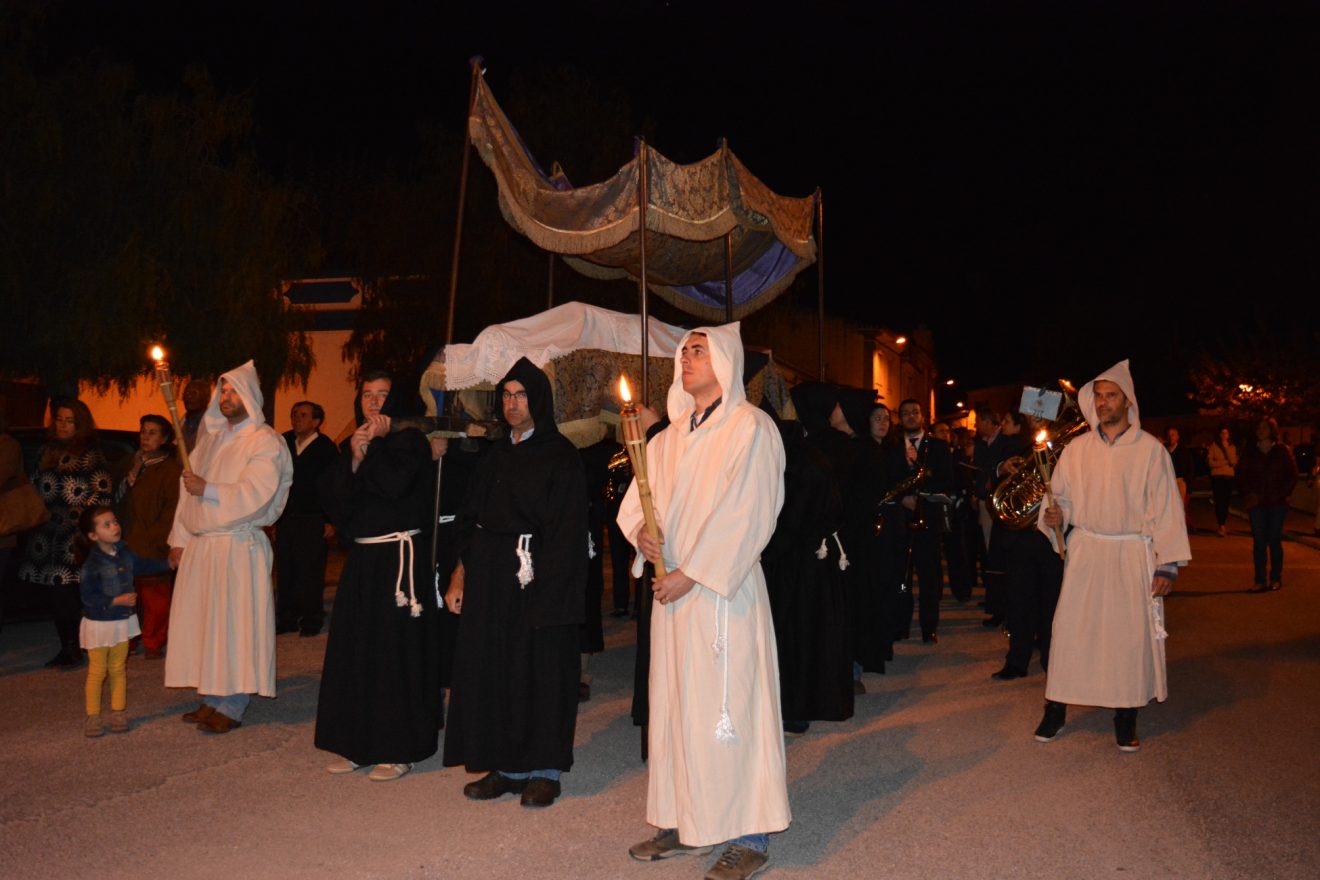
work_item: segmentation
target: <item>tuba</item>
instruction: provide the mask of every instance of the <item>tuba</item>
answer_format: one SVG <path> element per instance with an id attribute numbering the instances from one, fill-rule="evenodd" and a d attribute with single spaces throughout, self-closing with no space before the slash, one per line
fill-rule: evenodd
<path id="1" fill-rule="evenodd" d="M 1034 456 L 1014 457 L 1020 463 L 1017 472 L 1006 477 L 998 484 L 991 496 L 990 503 L 994 516 L 1010 530 L 1023 530 L 1035 524 L 1046 489 L 1045 482 L 1040 473 Z M 1058 418 L 1050 426 L 1052 448 L 1045 453 L 1053 464 L 1067 444 L 1091 428 L 1065 386 L 1064 391 L 1065 404 Z"/>

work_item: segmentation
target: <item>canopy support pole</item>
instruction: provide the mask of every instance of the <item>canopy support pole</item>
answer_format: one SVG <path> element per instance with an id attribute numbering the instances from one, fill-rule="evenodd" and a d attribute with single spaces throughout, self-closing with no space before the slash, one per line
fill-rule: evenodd
<path id="1" fill-rule="evenodd" d="M 547 309 L 553 308 L 554 302 L 555 255 L 552 251 L 548 255 Z"/>
<path id="2" fill-rule="evenodd" d="M 818 354 L 818 380 L 825 381 L 824 325 L 825 321 L 824 300 L 825 295 L 824 280 L 823 212 L 823 201 L 821 191 L 818 187 L 816 193 L 817 257 L 817 282 Z"/>
<path id="3" fill-rule="evenodd" d="M 647 215 L 649 199 L 648 148 L 644 137 L 640 139 L 638 184 L 639 252 L 640 267 L 639 284 L 641 335 L 640 341 L 641 363 L 641 390 L 640 399 L 643 405 L 649 405 L 649 308 L 647 278 Z"/>
<path id="4" fill-rule="evenodd" d="M 479 79 L 482 75 L 482 64 L 484 59 L 480 56 L 473 56 L 469 61 L 471 72 L 469 96 L 462 132 L 464 142 L 454 239 L 451 263 L 451 272 L 446 320 L 445 345 L 450 345 L 453 340 L 455 308 L 465 204 L 469 172 L 471 149 L 468 121 L 474 104 Z M 430 561 L 437 596 L 445 595 L 440 586 L 440 573 L 438 569 L 438 536 L 441 511 L 441 492 L 444 456 L 436 458 L 436 475 L 430 543 Z"/>
<path id="5" fill-rule="evenodd" d="M 733 323 L 734 306 L 733 295 L 733 269 L 732 246 L 732 229 L 724 235 L 725 269 L 725 324 Z"/>

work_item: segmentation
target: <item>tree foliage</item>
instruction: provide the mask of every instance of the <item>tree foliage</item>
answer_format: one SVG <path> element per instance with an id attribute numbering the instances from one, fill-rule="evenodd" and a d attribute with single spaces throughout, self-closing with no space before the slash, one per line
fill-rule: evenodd
<path id="1" fill-rule="evenodd" d="M 1253 422 L 1265 416 L 1275 417 L 1282 425 L 1313 425 L 1320 422 L 1320 335 L 1310 328 L 1302 328 L 1292 332 L 1257 332 L 1249 335 L 1249 342 L 1239 343 L 1222 353 L 1204 353 L 1189 374 L 1194 390 L 1190 396 L 1208 413 L 1220 414 L 1232 419 Z"/>
<path id="2" fill-rule="evenodd" d="M 259 169 L 252 143 L 252 104 L 246 96 L 218 95 L 204 69 L 191 69 L 173 94 L 149 94 L 140 89 L 130 67 L 84 58 L 39 72 L 28 62 L 20 40 L 6 39 L 12 49 L 0 62 L 0 114 L 6 121 L 0 143 L 0 307 L 8 326 L 0 353 L 0 375 L 37 378 L 54 391 L 74 390 L 79 380 L 124 392 L 150 367 L 145 350 L 156 341 L 165 345 L 177 373 L 210 376 L 254 357 L 266 382 L 307 378 L 313 361 L 300 316 L 275 293 L 282 278 L 305 273 L 318 258 L 316 241 L 305 221 L 303 193 L 275 183 Z M 0 23 L 9 38 L 16 36 L 12 21 Z"/>

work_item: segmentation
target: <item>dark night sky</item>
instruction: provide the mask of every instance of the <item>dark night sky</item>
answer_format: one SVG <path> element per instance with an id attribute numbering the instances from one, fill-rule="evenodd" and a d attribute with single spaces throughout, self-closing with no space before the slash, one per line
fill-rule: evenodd
<path id="1" fill-rule="evenodd" d="M 942 370 L 970 386 L 1067 375 L 1083 380 L 1122 356 L 1133 356 L 1139 394 L 1166 410 L 1178 407 L 1186 366 L 1199 348 L 1230 343 L 1236 336 L 1315 326 L 1320 218 L 1320 6 L 1248 4 L 881 4 L 863 16 L 849 3 L 800 4 L 788 15 L 767 21 L 769 4 L 674 2 L 541 4 L 534 19 L 504 3 L 490 13 L 452 13 L 449 4 L 65 4 L 50 22 L 54 53 L 98 52 L 135 64 L 144 83 L 176 83 L 185 63 L 204 62 L 222 87 L 250 91 L 256 101 L 263 157 L 277 174 L 288 163 L 351 156 L 401 162 L 417 149 L 418 123 L 457 127 L 463 118 L 469 55 L 484 54 L 495 94 L 507 102 L 511 77 L 566 63 L 594 81 L 622 88 L 656 148 L 678 162 L 708 154 L 723 135 L 753 172 L 782 194 L 825 193 L 828 308 L 903 331 L 925 322 L 934 332 Z M 573 167 L 574 141 L 537 156 Z"/>

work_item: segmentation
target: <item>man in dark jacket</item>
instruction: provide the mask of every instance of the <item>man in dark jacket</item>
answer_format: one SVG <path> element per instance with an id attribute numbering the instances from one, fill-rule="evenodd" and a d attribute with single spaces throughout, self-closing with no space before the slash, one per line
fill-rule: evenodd
<path id="1" fill-rule="evenodd" d="M 332 441 L 319 431 L 325 415 L 322 407 L 310 401 L 301 401 L 293 405 L 291 412 L 292 430 L 283 434 L 294 463 L 294 477 L 286 507 L 276 526 L 275 563 L 277 582 L 277 634 L 299 631 L 301 636 L 310 637 L 320 634 L 324 619 L 324 590 L 327 559 L 327 542 L 334 533 L 318 499 L 318 482 L 321 475 L 336 459 L 337 451 Z"/>
<path id="2" fill-rule="evenodd" d="M 920 401 L 908 399 L 900 403 L 899 418 L 903 433 L 901 444 L 890 451 L 890 472 L 901 481 L 914 477 L 924 466 L 926 475 L 922 483 L 900 500 L 906 510 L 909 526 L 913 528 L 910 535 L 910 559 L 907 597 L 908 619 L 911 613 L 911 574 L 915 573 L 919 589 L 919 620 L 924 643 L 932 644 L 938 641 L 939 606 L 943 585 L 939 553 L 938 516 L 932 516 L 931 502 L 923 496 L 952 494 L 954 487 L 952 455 L 948 444 L 930 435 L 925 428 L 925 420 Z"/>

